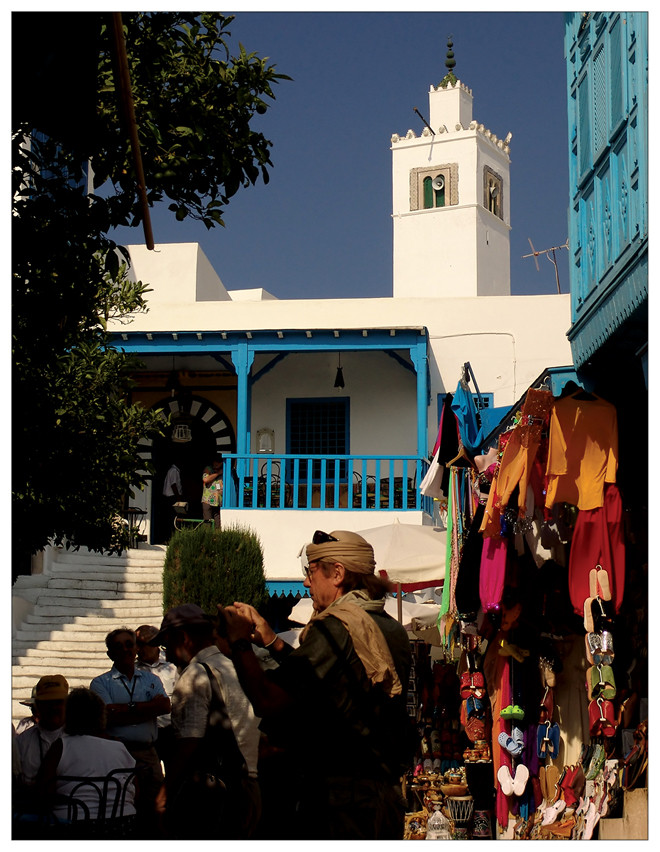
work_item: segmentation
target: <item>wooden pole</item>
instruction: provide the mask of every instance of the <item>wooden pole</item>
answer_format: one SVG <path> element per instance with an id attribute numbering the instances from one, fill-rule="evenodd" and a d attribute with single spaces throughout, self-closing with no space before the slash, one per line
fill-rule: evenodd
<path id="1" fill-rule="evenodd" d="M 403 620 L 402 615 L 402 588 L 401 583 L 397 583 L 397 614 L 398 620 L 401 624 Z"/>
<path id="2" fill-rule="evenodd" d="M 154 244 L 144 175 L 135 114 L 121 13 L 112 13 L 113 26 L 119 82 L 119 93 L 129 134 L 142 216 L 145 243 L 148 250 L 154 250 Z"/>

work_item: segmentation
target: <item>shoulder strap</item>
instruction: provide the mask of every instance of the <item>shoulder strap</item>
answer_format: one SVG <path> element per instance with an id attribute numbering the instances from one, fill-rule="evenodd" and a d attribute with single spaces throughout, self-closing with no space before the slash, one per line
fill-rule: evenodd
<path id="1" fill-rule="evenodd" d="M 216 746 L 214 757 L 227 769 L 232 768 L 241 774 L 245 773 L 247 769 L 243 755 L 239 748 L 228 711 L 225 703 L 221 695 L 216 675 L 208 664 L 200 661 L 209 678 L 211 693 L 211 702 L 209 708 L 205 738 L 214 742 Z"/>

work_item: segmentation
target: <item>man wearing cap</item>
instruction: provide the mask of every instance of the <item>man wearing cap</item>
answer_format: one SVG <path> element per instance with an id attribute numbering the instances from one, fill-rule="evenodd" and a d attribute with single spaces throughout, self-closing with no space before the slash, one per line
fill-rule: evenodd
<path id="1" fill-rule="evenodd" d="M 110 632 L 106 637 L 107 656 L 113 661 L 112 669 L 96 677 L 90 682 L 90 689 L 102 698 L 106 706 L 107 718 L 106 734 L 123 742 L 129 752 L 135 759 L 138 772 L 139 796 L 136 806 L 143 833 L 149 834 L 156 831 L 158 804 L 164 781 L 161 765 L 155 747 L 157 736 L 157 716 L 170 712 L 171 704 L 159 676 L 136 668 L 136 639 L 134 631 L 126 627 L 121 627 Z"/>
<path id="2" fill-rule="evenodd" d="M 32 702 L 37 723 L 17 735 L 16 742 L 22 770 L 22 783 L 27 786 L 34 785 L 38 771 L 45 756 L 53 742 L 61 737 L 64 729 L 65 707 L 69 689 L 67 680 L 60 674 L 41 677 L 32 692 Z"/>
<path id="3" fill-rule="evenodd" d="M 232 656 L 241 682 L 257 714 L 263 717 L 261 727 L 273 745 L 284 747 L 299 755 L 301 778 L 295 786 L 298 795 L 296 839 L 402 839 L 405 805 L 399 781 L 414 752 L 413 733 L 404 702 L 412 656 L 406 630 L 383 610 L 388 586 L 374 575 L 375 563 L 372 546 L 356 533 L 338 530 L 328 534 L 317 530 L 311 543 L 303 548 L 305 584 L 313 601 L 314 615 L 300 637 L 300 646 L 294 650 L 283 641 L 253 607 L 238 603 L 224 609 Z M 252 643 L 266 647 L 280 664 L 275 671 L 263 671 L 252 649 Z"/>
<path id="4" fill-rule="evenodd" d="M 137 657 L 136 668 L 157 675 L 161 681 L 170 700 L 178 677 L 178 671 L 174 664 L 165 660 L 160 647 L 149 644 L 159 631 L 157 627 L 152 625 L 141 625 L 136 630 Z M 171 713 L 158 715 L 157 720 L 158 734 L 156 744 L 156 748 L 159 758 L 167 765 L 171 749 L 172 730 L 171 723 Z"/>
<path id="5" fill-rule="evenodd" d="M 172 724 L 174 735 L 172 754 L 166 777 L 168 822 L 174 837 L 184 839 L 213 839 L 219 836 L 213 832 L 222 831 L 224 837 L 247 840 L 255 829 L 260 814 L 260 797 L 257 775 L 259 738 L 258 721 L 239 682 L 232 661 L 222 653 L 216 645 L 213 620 L 194 604 L 185 604 L 169 610 L 163 619 L 160 630 L 149 642 L 153 645 L 165 645 L 167 659 L 183 669 L 172 694 Z M 224 721 L 218 726 L 230 732 L 228 740 L 223 737 L 228 753 L 220 756 L 229 765 L 228 752 L 232 752 L 236 758 L 232 778 L 237 791 L 228 823 L 218 826 L 215 813 L 204 813 L 202 808 L 193 813 L 194 801 L 183 814 L 180 804 L 182 788 L 194 773 L 206 767 L 207 752 L 212 743 L 210 727 L 212 714 L 224 714 Z"/>

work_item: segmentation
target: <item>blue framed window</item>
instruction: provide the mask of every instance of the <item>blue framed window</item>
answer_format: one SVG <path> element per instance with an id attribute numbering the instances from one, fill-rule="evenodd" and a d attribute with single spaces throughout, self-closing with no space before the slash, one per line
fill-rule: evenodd
<path id="1" fill-rule="evenodd" d="M 472 394 L 477 411 L 487 408 L 492 408 L 494 400 L 494 393 L 482 393 L 480 394 L 481 402 L 479 400 L 479 396 L 476 394 Z M 438 421 L 439 423 L 446 394 L 444 393 L 442 394 L 438 394 L 437 399 L 437 413 Z"/>
<path id="2" fill-rule="evenodd" d="M 287 453 L 304 457 L 312 455 L 321 455 L 329 457 L 350 454 L 349 427 L 349 397 L 341 398 L 323 398 L 287 399 L 287 434 L 286 439 Z M 319 480 L 321 475 L 321 460 L 315 460 L 312 465 L 312 480 Z M 307 480 L 307 465 L 300 464 L 300 480 Z M 340 477 L 346 480 L 346 461 L 340 463 Z M 292 473 L 292 461 L 289 465 Z"/>

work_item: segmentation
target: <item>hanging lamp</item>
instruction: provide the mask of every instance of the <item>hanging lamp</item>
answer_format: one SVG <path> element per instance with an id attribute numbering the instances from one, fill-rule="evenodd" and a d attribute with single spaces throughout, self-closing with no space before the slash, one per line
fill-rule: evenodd
<path id="1" fill-rule="evenodd" d="M 341 364 L 341 357 L 339 352 L 338 355 L 338 365 L 334 384 L 334 388 L 344 388 L 345 386 Z"/>

